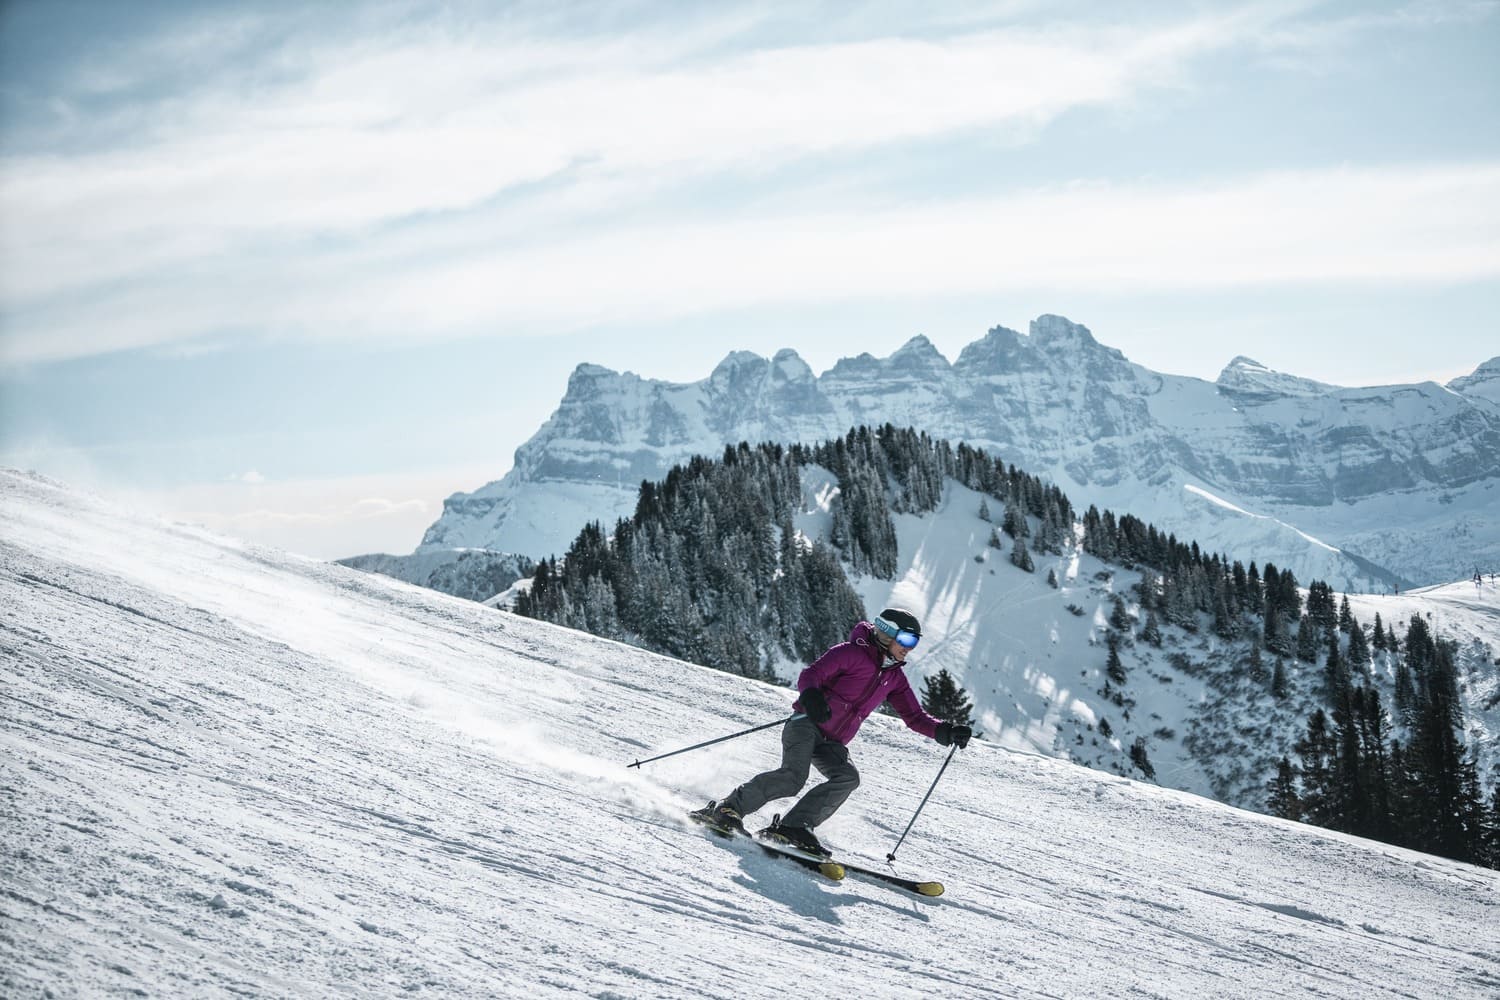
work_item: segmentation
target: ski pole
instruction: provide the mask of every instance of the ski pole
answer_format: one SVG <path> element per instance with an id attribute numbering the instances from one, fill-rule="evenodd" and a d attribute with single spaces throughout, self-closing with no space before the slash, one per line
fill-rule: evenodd
<path id="1" fill-rule="evenodd" d="M 887 861 L 891 863 L 895 862 L 895 854 L 903 842 L 932 793 L 958 748 L 957 744 L 954 744 L 933 782 L 895 846 L 887 856 Z"/>
<path id="2" fill-rule="evenodd" d="M 645 760 L 638 760 L 626 767 L 638 768 L 643 764 L 649 763 L 679 754 L 702 748 L 730 740 L 804 717 L 804 713 L 796 713 L 787 718 L 779 719 L 738 732 L 659 755 Z"/>

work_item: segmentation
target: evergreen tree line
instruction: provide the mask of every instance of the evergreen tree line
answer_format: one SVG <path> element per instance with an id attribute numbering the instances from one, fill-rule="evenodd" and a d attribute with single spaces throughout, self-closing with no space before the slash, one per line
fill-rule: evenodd
<path id="1" fill-rule="evenodd" d="M 854 571 L 888 579 L 894 575 L 898 557 L 893 513 L 930 513 L 942 499 L 945 478 L 1001 501 L 1004 507 L 1003 528 L 1025 550 L 1033 534 L 1026 515 L 1038 519 L 1039 526 L 1029 548 L 1046 553 L 1060 553 L 1070 540 L 1075 509 L 1059 488 L 964 443 L 956 447 L 909 428 L 899 429 L 888 423 L 878 428 L 858 427 L 839 439 L 813 446 L 793 445 L 790 451 L 803 464 L 815 464 L 836 474 L 841 492 L 831 531 L 831 543 L 842 552 Z"/>
<path id="2" fill-rule="evenodd" d="M 517 612 L 740 674 L 771 679 L 770 664 L 778 653 L 807 663 L 847 635 L 849 627 L 866 614 L 843 568 L 887 579 L 895 574 L 898 556 L 893 513 L 929 513 L 941 502 L 944 480 L 951 477 L 1004 503 L 1008 531 L 1030 536 L 1026 513 L 1041 519 L 1038 546 L 1061 552 L 1074 510 L 1059 489 L 966 445 L 953 446 L 922 433 L 888 424 L 876 429 L 860 427 L 822 445 L 728 445 L 718 461 L 699 456 L 672 469 L 662 482 L 642 482 L 634 516 L 617 521 L 611 533 L 597 522 L 584 527 L 563 557 L 541 560 Z M 833 505 L 829 545 L 800 537 L 792 522 L 801 498 L 801 468 L 821 465 L 837 477 L 840 492 Z"/>
<path id="3" fill-rule="evenodd" d="M 1396 658 L 1395 719 L 1389 714 L 1364 665 L 1359 664 L 1359 648 L 1367 648 L 1362 625 L 1347 614 L 1347 599 L 1332 621 L 1349 636 L 1341 651 L 1338 632 L 1328 632 L 1323 672 L 1324 693 L 1333 710 L 1315 709 L 1295 748 L 1296 760 L 1283 755 L 1268 786 L 1268 808 L 1273 814 L 1493 868 L 1500 868 L 1500 784 L 1485 802 L 1474 756 L 1466 753 L 1459 735 L 1464 728 L 1455 665 L 1455 644 L 1435 639 L 1423 618 L 1413 616 L 1400 643 L 1377 621 L 1371 638 Z"/>
<path id="4" fill-rule="evenodd" d="M 634 516 L 618 520 L 609 536 L 598 522 L 585 525 L 563 558 L 540 561 L 529 592 L 518 601 L 517 613 L 636 644 L 661 653 L 745 675 L 772 679 L 768 662 L 773 649 L 806 661 L 847 636 L 848 627 L 863 616 L 862 604 L 845 576 L 837 554 L 821 542 L 808 543 L 793 530 L 792 518 L 801 500 L 800 457 L 778 445 L 741 445 L 727 447 L 720 461 L 699 457 L 672 469 L 661 483 L 642 482 Z"/>
<path id="5" fill-rule="evenodd" d="M 1283 756 L 1269 785 L 1268 808 L 1273 814 L 1465 861 L 1500 869 L 1500 784 L 1483 794 L 1475 757 L 1465 752 L 1454 645 L 1436 640 L 1423 619 L 1413 616 L 1403 640 L 1378 614 L 1368 631 L 1351 613 L 1347 596 L 1338 602 L 1326 582 L 1309 583 L 1305 605 L 1293 572 L 1267 564 L 1263 571 L 1186 544 L 1131 515 L 1118 516 L 1091 506 L 1083 518 L 1083 548 L 1098 558 L 1141 570 L 1142 640 L 1160 646 L 1162 620 L 1194 633 L 1206 617 L 1216 635 L 1226 640 L 1247 639 L 1252 644 L 1251 668 L 1278 699 L 1288 696 L 1287 659 L 1323 665 L 1321 695 L 1327 707 L 1314 710 L 1295 749 L 1297 760 Z M 1394 719 L 1387 713 L 1370 671 L 1378 653 L 1389 656 L 1394 666 Z M 1116 685 L 1124 682 L 1113 642 L 1106 674 Z M 1274 670 L 1264 672 L 1261 649 L 1275 657 Z"/>
<path id="6" fill-rule="evenodd" d="M 1262 573 L 1253 560 L 1248 567 L 1221 554 L 1205 554 L 1195 542 L 1185 543 L 1130 514 L 1119 516 L 1091 505 L 1083 517 L 1083 549 L 1101 560 L 1144 572 L 1140 593 L 1143 610 L 1152 613 L 1151 630 L 1159 638 L 1159 619 L 1193 633 L 1200 629 L 1200 614 L 1212 617 L 1214 633 L 1227 640 L 1245 637 L 1258 619 L 1265 647 L 1278 654 L 1288 651 L 1287 624 L 1301 616 L 1301 596 L 1292 570 L 1280 571 L 1269 562 Z"/>

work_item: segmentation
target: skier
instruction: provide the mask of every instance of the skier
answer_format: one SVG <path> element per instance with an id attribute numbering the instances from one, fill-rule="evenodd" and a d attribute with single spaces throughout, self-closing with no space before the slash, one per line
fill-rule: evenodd
<path id="1" fill-rule="evenodd" d="M 859 776 L 846 748 L 866 717 L 888 700 L 909 728 L 946 746 L 966 747 L 973 733 L 970 726 L 941 721 L 924 711 L 901 667 L 920 639 L 922 629 L 916 617 L 904 609 L 888 608 L 873 620 L 856 623 L 847 642 L 833 646 L 800 674 L 797 684 L 800 694 L 792 709 L 797 713 L 782 728 L 782 758 L 780 768 L 754 776 L 723 799 L 711 802 L 695 815 L 719 827 L 745 832 L 742 820 L 771 800 L 797 794 L 807 782 L 810 767 L 816 767 L 826 780 L 808 792 L 783 816 L 779 816 L 760 834 L 823 857 L 829 855 L 812 831 L 834 814 L 859 784 Z"/>

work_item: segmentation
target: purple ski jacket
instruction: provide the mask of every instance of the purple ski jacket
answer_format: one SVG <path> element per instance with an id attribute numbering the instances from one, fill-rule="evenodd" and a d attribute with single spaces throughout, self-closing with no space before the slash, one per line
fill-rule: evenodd
<path id="1" fill-rule="evenodd" d="M 825 736 L 846 745 L 853 739 L 864 720 L 887 699 L 909 728 L 928 737 L 934 736 L 941 722 L 923 710 L 899 663 L 884 668 L 885 654 L 873 639 L 874 625 L 862 621 L 854 627 L 847 642 L 833 646 L 800 674 L 797 683 L 799 692 L 818 687 L 825 694 L 832 716 L 818 727 Z M 792 705 L 795 711 L 804 712 L 800 699 Z"/>

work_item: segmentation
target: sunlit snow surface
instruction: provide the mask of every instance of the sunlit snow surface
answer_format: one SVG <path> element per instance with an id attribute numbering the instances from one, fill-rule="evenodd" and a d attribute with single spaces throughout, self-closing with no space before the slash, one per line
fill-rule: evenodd
<path id="1" fill-rule="evenodd" d="M 900 852 L 901 870 L 944 880 L 948 894 L 926 901 L 868 882 L 823 883 L 793 866 L 706 837 L 681 814 L 776 758 L 774 731 L 629 771 L 636 758 L 775 718 L 788 707 L 786 692 L 355 572 L 140 518 L 33 478 L 0 473 L 0 599 L 4 668 L 0 842 L 0 991 L 3 995 L 322 996 L 339 994 L 556 997 L 1214 996 L 1493 997 L 1500 988 L 1500 878 L 1495 873 L 1260 817 L 1187 795 L 984 744 L 959 753 Z M 843 854 L 876 861 L 892 846 L 944 758 L 943 749 L 877 716 L 852 746 L 865 783 L 822 833 Z"/>

